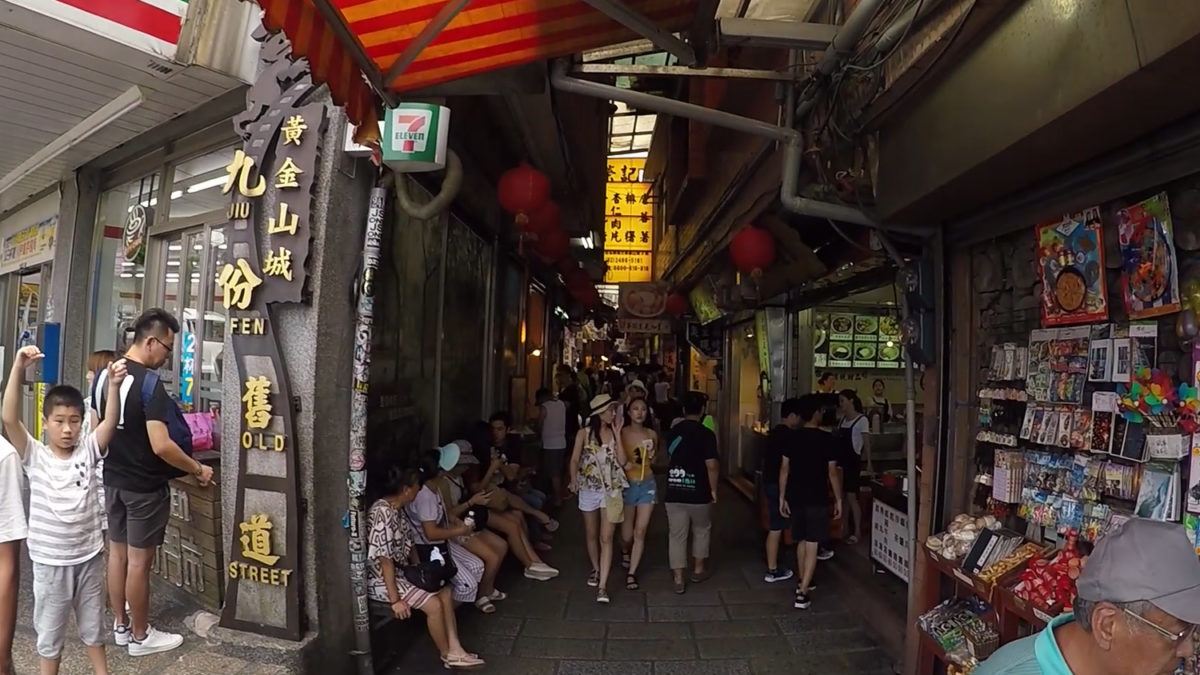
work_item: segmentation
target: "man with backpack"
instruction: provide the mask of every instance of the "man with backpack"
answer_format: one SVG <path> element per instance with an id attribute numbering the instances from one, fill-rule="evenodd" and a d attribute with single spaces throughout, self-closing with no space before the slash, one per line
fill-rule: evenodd
<path id="1" fill-rule="evenodd" d="M 143 656 L 175 649 L 183 643 L 183 636 L 156 630 L 148 624 L 150 574 L 157 549 L 163 542 L 170 511 L 168 481 L 190 473 L 204 486 L 212 480 L 213 469 L 191 458 L 191 435 L 177 403 L 170 397 L 154 370 L 165 366 L 172 356 L 179 321 L 164 309 L 155 308 L 145 311 L 135 322 L 133 343 L 125 354 L 128 374 L 121 386 L 120 418 L 104 466 L 109 541 L 108 588 L 114 618 L 114 635 L 117 646 L 127 646 L 131 656 Z M 104 419 L 107 372 L 97 373 L 92 390 L 93 411 Z"/>

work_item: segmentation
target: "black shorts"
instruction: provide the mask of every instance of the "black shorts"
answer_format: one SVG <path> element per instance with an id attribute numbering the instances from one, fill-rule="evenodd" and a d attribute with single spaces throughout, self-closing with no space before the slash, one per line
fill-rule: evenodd
<path id="1" fill-rule="evenodd" d="M 783 517 L 779 509 L 780 499 L 780 495 L 778 483 L 768 483 L 764 487 L 764 497 L 766 504 L 768 527 L 768 531 L 782 531 L 788 528 L 790 524 L 790 519 Z"/>
<path id="2" fill-rule="evenodd" d="M 830 511 L 827 505 L 820 506 L 806 505 L 791 505 L 791 528 L 793 540 L 798 543 L 803 542 L 819 543 L 828 540 L 830 535 Z"/>
<path id="3" fill-rule="evenodd" d="M 126 544 L 136 549 L 153 549 L 162 545 L 170 513 L 170 500 L 169 489 L 165 486 L 159 491 L 151 493 L 142 493 L 106 486 L 105 490 L 108 525 L 108 537 L 111 542 Z"/>

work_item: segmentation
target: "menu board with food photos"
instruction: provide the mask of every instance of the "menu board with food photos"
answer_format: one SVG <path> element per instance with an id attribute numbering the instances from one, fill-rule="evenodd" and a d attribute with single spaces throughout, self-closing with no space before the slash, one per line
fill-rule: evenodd
<path id="1" fill-rule="evenodd" d="M 899 318 L 894 315 L 837 313 L 819 313 L 814 315 L 814 367 L 888 369 L 901 367 L 903 353 L 900 344 Z"/>

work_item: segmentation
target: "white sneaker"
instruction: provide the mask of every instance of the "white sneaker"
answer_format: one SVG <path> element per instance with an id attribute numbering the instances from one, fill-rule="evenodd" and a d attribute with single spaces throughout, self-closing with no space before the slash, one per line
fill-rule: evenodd
<path id="1" fill-rule="evenodd" d="M 123 647 L 128 646 L 130 639 L 131 629 L 130 625 L 123 625 L 119 624 L 114 621 L 113 630 L 115 645 Z"/>
<path id="2" fill-rule="evenodd" d="M 524 574 L 525 578 L 538 581 L 548 581 L 554 578 L 555 574 L 549 574 L 544 571 L 541 571 L 532 566 L 525 570 Z"/>
<path id="3" fill-rule="evenodd" d="M 539 573 L 544 574 L 552 578 L 559 576 L 559 572 L 558 570 L 547 565 L 545 563 L 539 562 L 531 565 L 531 569 Z"/>
<path id="4" fill-rule="evenodd" d="M 148 627 L 147 636 L 139 642 L 130 633 L 128 645 L 128 652 L 131 657 L 145 656 L 168 651 L 178 648 L 183 644 L 183 635 L 176 634 L 159 631 L 152 627 Z"/>

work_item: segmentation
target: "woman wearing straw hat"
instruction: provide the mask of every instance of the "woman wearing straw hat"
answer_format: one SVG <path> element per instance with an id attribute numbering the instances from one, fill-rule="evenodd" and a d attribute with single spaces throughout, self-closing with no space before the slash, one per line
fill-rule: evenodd
<path id="1" fill-rule="evenodd" d="M 579 509 L 583 515 L 588 556 L 593 567 L 587 581 L 588 585 L 597 588 L 597 602 L 606 604 L 610 601 L 607 591 L 607 581 L 611 567 L 613 551 L 613 537 L 616 527 L 624 518 L 623 489 L 629 485 L 622 467 L 628 460 L 621 441 L 622 416 L 617 414 L 618 402 L 606 393 L 592 399 L 589 406 L 591 413 L 586 427 L 577 433 L 570 462 L 570 491 L 578 494 Z"/>

